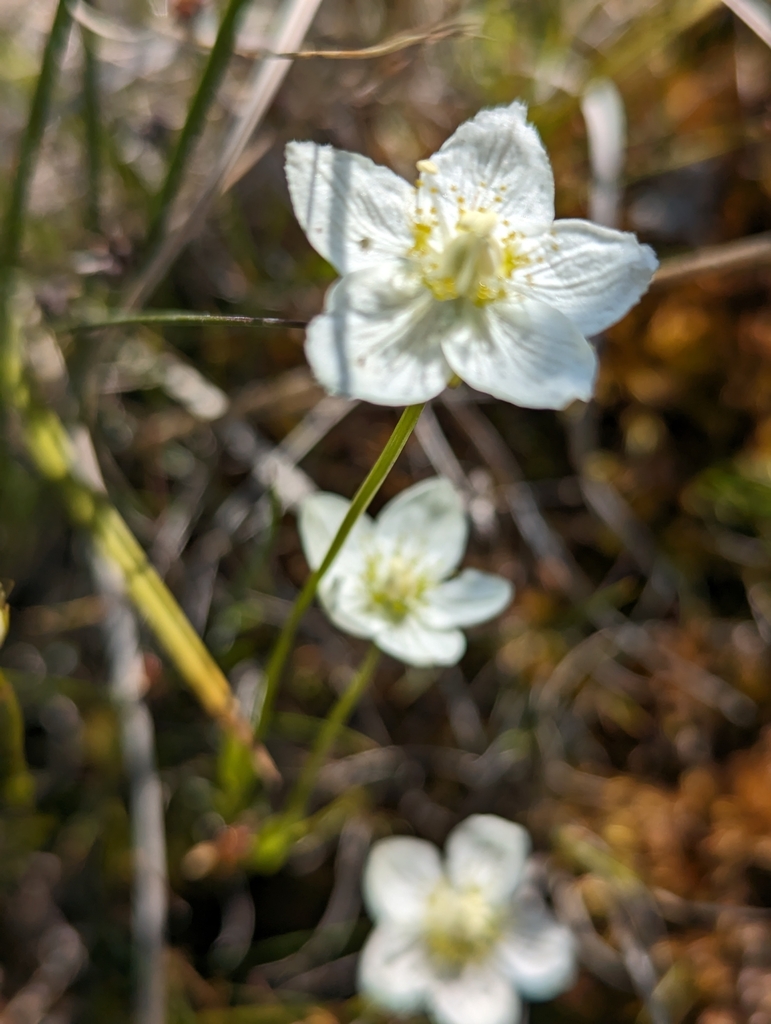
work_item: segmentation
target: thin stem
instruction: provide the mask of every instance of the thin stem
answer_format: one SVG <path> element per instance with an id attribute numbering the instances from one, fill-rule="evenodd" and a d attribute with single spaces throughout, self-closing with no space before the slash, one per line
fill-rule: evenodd
<path id="1" fill-rule="evenodd" d="M 4 802 L 13 807 L 22 808 L 30 807 L 34 800 L 34 781 L 27 766 L 24 747 L 24 718 L 14 688 L 4 673 L 0 670 L 0 796 Z"/>
<path id="2" fill-rule="evenodd" d="M 114 565 L 92 549 L 91 564 L 97 589 L 109 602 L 103 626 L 107 656 L 110 693 L 120 722 L 122 751 L 128 784 L 132 843 L 132 928 L 136 982 L 134 1017 L 136 1024 L 166 1024 L 166 976 L 164 950 L 168 899 L 168 880 L 163 789 L 156 765 L 154 724 L 142 696 L 144 684 L 144 667 L 136 618 L 124 597 L 124 581 Z"/>
<path id="3" fill-rule="evenodd" d="M 249 0 L 230 0 L 224 15 L 213 47 L 170 160 L 165 180 L 153 204 L 154 212 L 148 235 L 147 248 L 153 250 L 164 232 L 171 206 L 179 190 L 191 150 L 204 127 L 206 117 L 219 85 L 226 70 L 235 42 L 239 16 Z"/>
<path id="4" fill-rule="evenodd" d="M 83 116 L 86 140 L 87 166 L 87 188 L 86 215 L 88 228 L 95 233 L 100 232 L 101 147 L 98 63 L 95 52 L 95 35 L 83 27 L 81 32 L 84 54 L 83 77 Z"/>
<path id="5" fill-rule="evenodd" d="M 37 156 L 43 136 L 60 59 L 67 41 L 71 18 L 68 0 L 59 0 L 49 36 L 44 49 L 40 72 L 33 96 L 29 116 L 20 143 L 15 175 L 11 186 L 9 202 L 4 219 L 0 239 L 0 362 L 5 370 L 9 362 L 18 361 L 19 354 L 11 351 L 9 306 L 13 284 L 13 271 L 19 263 L 28 196 Z"/>
<path id="6" fill-rule="evenodd" d="M 380 488 L 413 431 L 423 409 L 423 404 L 408 407 L 402 414 L 391 436 L 370 472 L 354 496 L 349 509 L 322 562 L 316 570 L 311 573 L 297 598 L 276 642 L 266 669 L 265 696 L 261 706 L 260 718 L 256 726 L 256 734 L 260 739 L 264 736 L 281 679 L 286 661 L 291 651 L 296 631 L 303 616 L 314 599 L 318 585 L 336 557 L 356 522 L 365 511 Z"/>
<path id="7" fill-rule="evenodd" d="M 336 702 L 318 734 L 315 744 L 287 801 L 286 817 L 291 820 L 298 820 L 304 816 L 319 770 L 345 724 L 361 699 L 376 670 L 380 656 L 379 650 L 372 644 L 353 678 L 346 689 Z"/>
<path id="8" fill-rule="evenodd" d="M 56 328 L 60 331 L 83 332 L 107 328 L 139 324 L 167 324 L 177 326 L 240 325 L 256 325 L 299 328 L 307 327 L 307 322 L 273 317 L 187 313 L 183 311 L 168 310 L 133 314 L 118 314 L 100 320 L 61 324 Z"/>
<path id="9" fill-rule="evenodd" d="M 33 97 L 28 120 L 21 140 L 15 177 L 11 188 L 10 199 L 4 222 L 0 247 L 0 264 L 4 269 L 17 265 L 20 251 L 29 189 L 37 155 L 44 131 L 60 58 L 66 44 L 71 18 L 68 0 L 59 0 L 51 30 L 44 50 L 40 72 Z"/>

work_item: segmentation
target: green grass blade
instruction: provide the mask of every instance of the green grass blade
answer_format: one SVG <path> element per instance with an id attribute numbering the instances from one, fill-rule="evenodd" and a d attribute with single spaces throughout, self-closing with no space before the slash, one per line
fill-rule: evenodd
<path id="1" fill-rule="evenodd" d="M 46 124 L 60 59 L 66 46 L 71 20 L 71 16 L 67 0 L 59 0 L 49 36 L 44 49 L 40 72 L 33 95 L 29 116 L 20 143 L 15 174 L 11 185 L 9 202 L 3 222 L 0 237 L 0 362 L 5 366 L 15 357 L 8 351 L 13 339 L 10 329 L 9 305 L 12 286 L 13 271 L 19 263 L 30 186 L 36 161 Z M 0 388 L 7 382 L 0 379 Z"/>
<path id="2" fill-rule="evenodd" d="M 96 38 L 89 30 L 82 28 L 81 35 L 84 53 L 83 78 L 83 117 L 85 132 L 87 164 L 87 185 L 86 222 L 89 229 L 96 234 L 100 231 L 100 205 L 102 158 L 100 118 L 98 61 L 95 51 Z"/>
<path id="3" fill-rule="evenodd" d="M 183 311 L 168 310 L 133 314 L 118 314 L 98 320 L 58 325 L 57 330 L 64 332 L 81 332 L 121 326 L 138 325 L 207 326 L 216 325 L 234 325 L 303 328 L 307 325 L 305 321 L 287 319 L 276 317 L 187 313 Z"/>
<path id="4" fill-rule="evenodd" d="M 229 62 L 235 42 L 239 17 L 249 0 L 230 0 L 222 19 L 216 39 L 170 160 L 165 180 L 153 204 L 153 215 L 148 233 L 147 248 L 151 253 L 164 233 L 171 206 L 179 190 L 192 149 L 204 127 L 207 114 Z"/>

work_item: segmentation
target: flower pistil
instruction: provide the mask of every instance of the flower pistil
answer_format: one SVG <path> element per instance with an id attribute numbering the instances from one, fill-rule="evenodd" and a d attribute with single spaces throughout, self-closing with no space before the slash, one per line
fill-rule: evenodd
<path id="1" fill-rule="evenodd" d="M 517 246 L 517 233 L 507 231 L 508 224 L 491 209 L 468 209 L 465 198 L 458 194 L 454 196 L 457 207 L 457 219 L 453 229 L 447 222 L 440 203 L 431 206 L 428 219 L 418 211 L 413 227 L 414 243 L 408 255 L 417 260 L 422 282 L 436 300 L 443 302 L 464 298 L 479 307 L 506 298 L 505 282 L 515 270 L 528 265 L 531 259 Z M 437 173 L 430 161 L 419 161 L 418 168 L 422 175 Z M 421 188 L 426 187 L 421 178 Z M 437 192 L 432 186 L 430 193 Z"/>
<path id="2" fill-rule="evenodd" d="M 446 973 L 457 973 L 466 965 L 484 960 L 499 940 L 502 932 L 503 917 L 477 887 L 455 888 L 442 878 L 427 900 L 424 927 L 424 936 L 426 947 L 437 969 Z"/>
<path id="3" fill-rule="evenodd" d="M 398 551 L 386 554 L 374 550 L 366 557 L 363 581 L 369 606 L 372 610 L 384 615 L 394 623 L 399 623 L 409 614 L 413 612 L 430 584 L 428 577 L 421 569 L 417 560 L 408 558 Z"/>

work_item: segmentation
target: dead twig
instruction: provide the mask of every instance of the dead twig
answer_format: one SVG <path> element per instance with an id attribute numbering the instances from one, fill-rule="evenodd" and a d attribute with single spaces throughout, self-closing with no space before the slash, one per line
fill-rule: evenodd
<path id="1" fill-rule="evenodd" d="M 412 47 L 426 45 L 455 36 L 467 38 L 480 38 L 477 20 L 468 18 L 443 21 L 435 25 L 395 34 L 383 42 L 359 49 L 343 50 L 336 49 L 328 50 L 307 49 L 294 52 L 287 52 L 272 55 L 288 58 L 299 59 L 319 58 L 333 60 L 355 60 L 376 58 L 393 54 Z"/>
<path id="2" fill-rule="evenodd" d="M 652 281 L 651 290 L 677 285 L 709 274 L 734 272 L 761 267 L 771 263 L 771 232 L 765 232 L 758 235 L 713 246 L 705 247 L 694 252 L 671 257 L 663 260 Z"/>
<path id="3" fill-rule="evenodd" d="M 138 1024 L 165 1024 L 166 985 L 164 954 L 168 886 L 163 794 L 155 763 L 153 721 L 142 698 L 146 682 L 136 620 L 123 595 L 120 578 L 114 568 L 94 551 L 91 557 L 92 570 L 98 589 L 109 607 L 103 625 L 108 662 L 110 692 L 120 720 L 124 763 L 128 777 L 133 861 L 132 928 L 136 963 L 135 1018 Z"/>
<path id="4" fill-rule="evenodd" d="M 723 0 L 724 5 L 728 8 L 758 36 L 767 46 L 771 47 L 771 12 L 765 3 L 759 2 L 759 0 Z"/>

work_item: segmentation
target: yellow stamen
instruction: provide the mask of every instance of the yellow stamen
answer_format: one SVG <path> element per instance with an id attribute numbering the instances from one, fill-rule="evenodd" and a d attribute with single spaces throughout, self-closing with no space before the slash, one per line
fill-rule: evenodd
<path id="1" fill-rule="evenodd" d="M 441 881 L 429 898 L 424 928 L 424 939 L 430 955 L 440 969 L 459 972 L 466 964 L 481 961 L 489 954 L 501 935 L 502 927 L 502 915 L 477 888 L 456 889 L 446 881 Z"/>

